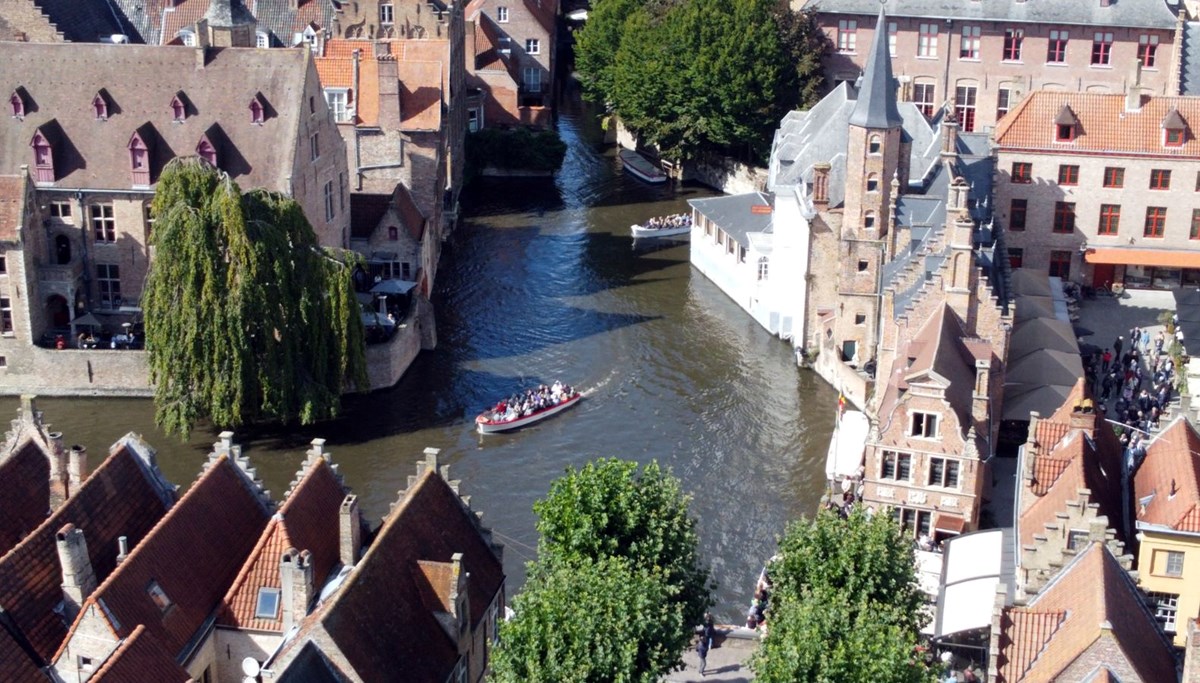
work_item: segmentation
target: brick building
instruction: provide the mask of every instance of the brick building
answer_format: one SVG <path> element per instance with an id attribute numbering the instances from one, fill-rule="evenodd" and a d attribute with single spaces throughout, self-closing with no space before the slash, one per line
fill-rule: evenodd
<path id="1" fill-rule="evenodd" d="M 528 125 L 550 127 L 557 88 L 557 34 L 558 0 L 471 0 L 465 10 L 468 23 L 468 60 L 474 60 L 470 70 L 471 85 L 481 93 L 468 109 L 468 126 L 471 131 L 494 126 Z"/>
<path id="2" fill-rule="evenodd" d="M 1004 229 L 1011 264 L 1094 285 L 1169 289 L 1200 284 L 1200 194 L 1200 142 L 1193 131 L 1200 122 L 1200 97 L 1147 97 L 1142 89 L 1133 88 L 1125 94 L 1033 92 L 996 128 L 997 182 L 995 191 L 996 221 Z"/>
<path id="3" fill-rule="evenodd" d="M 886 1 L 888 45 L 899 81 L 900 99 L 913 103 L 930 118 L 945 105 L 953 108 L 964 131 L 988 130 L 1028 93 L 1041 89 L 1119 94 L 1136 81 L 1139 64 L 1141 85 L 1154 95 L 1179 95 L 1184 36 L 1183 3 L 1172 5 L 1162 0 L 1089 0 L 1077 2 L 1023 2 L 1019 0 L 977 0 L 948 3 L 932 0 Z M 794 7 L 814 10 L 819 25 L 834 46 L 824 65 L 826 78 L 832 83 L 853 82 L 864 67 L 875 31 L 870 20 L 879 8 L 878 0 L 791 0 Z"/>

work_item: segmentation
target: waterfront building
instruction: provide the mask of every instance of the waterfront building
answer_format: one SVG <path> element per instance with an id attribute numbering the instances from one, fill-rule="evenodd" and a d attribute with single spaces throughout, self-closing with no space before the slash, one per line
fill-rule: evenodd
<path id="1" fill-rule="evenodd" d="M 557 87 L 557 22 L 560 0 L 517 1 L 505 0 L 470 0 L 466 7 L 469 73 L 469 87 L 476 91 L 468 108 L 467 128 L 472 132 L 488 127 L 505 127 L 519 125 L 551 127 Z"/>
<path id="2" fill-rule="evenodd" d="M 1177 646 L 1182 648 L 1188 640 L 1188 624 L 1200 616 L 1200 432 L 1185 416 L 1179 416 L 1153 439 L 1133 477 L 1135 520 L 1138 542 L 1138 582 L 1154 603 L 1158 620 Z"/>
<path id="3" fill-rule="evenodd" d="M 47 514 L 44 496 L 32 504 L 25 498 L 4 496 L 0 538 L 19 539 L 0 555 L 0 605 L 4 613 L 4 628 L 0 628 L 0 679 L 7 681 L 48 680 L 42 673 L 55 654 L 92 591 L 109 578 L 175 504 L 177 488 L 165 480 L 157 465 L 154 451 L 137 435 L 130 433 L 113 445 L 109 454 L 91 473 L 87 472 L 87 451 L 75 446 L 65 454 L 61 433 L 48 432 L 32 399 L 27 397 L 1 452 L 0 468 L 5 486 L 45 491 L 44 472 L 69 474 L 64 481 L 52 481 L 51 492 L 62 490 L 68 495 Z M 50 463 L 38 472 L 14 471 L 10 465 L 34 456 Z M 36 525 L 26 527 L 34 513 L 41 513 Z"/>
<path id="4" fill-rule="evenodd" d="M 1169 289 L 1200 284 L 1200 152 L 1194 128 L 1200 124 L 1200 97 L 1149 96 L 1146 88 L 1134 82 L 1124 94 L 1076 93 L 1042 91 L 1029 94 L 995 129 L 997 180 L 995 190 L 996 224 L 1004 230 L 1010 264 L 1095 286 Z"/>
<path id="5" fill-rule="evenodd" d="M 872 26 L 871 19 L 879 9 L 878 0 L 791 0 L 794 8 L 812 10 L 833 49 L 823 62 L 826 79 L 834 85 L 854 82 L 869 61 L 869 47 L 876 42 L 876 31 L 884 32 L 898 82 L 901 101 L 910 102 L 931 119 L 946 105 L 954 111 L 963 131 L 988 131 L 1027 95 L 1037 90 L 1120 93 L 1137 81 L 1153 95 L 1175 95 L 1200 85 L 1194 82 L 1196 24 L 1185 22 L 1184 3 L 1161 0 L 1140 0 L 1025 3 L 1018 0 L 982 0 L 948 3 L 932 0 L 888 0 L 884 5 L 889 18 L 885 26 Z"/>
<path id="6" fill-rule="evenodd" d="M 1069 558 L 1059 574 L 1024 606 L 1004 606 L 1004 594 L 997 594 L 989 650 L 988 683 L 1055 681 L 1063 683 L 1109 680 L 1146 683 L 1179 681 L 1175 655 L 1169 643 L 1163 636 L 1132 578 L 1105 543 L 1094 541 L 1080 547 L 1075 557 Z"/>

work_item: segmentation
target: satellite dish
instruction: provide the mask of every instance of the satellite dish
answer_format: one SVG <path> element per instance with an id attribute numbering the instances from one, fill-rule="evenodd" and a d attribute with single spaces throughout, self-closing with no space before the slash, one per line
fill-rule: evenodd
<path id="1" fill-rule="evenodd" d="M 249 656 L 243 659 L 241 666 L 242 671 L 247 678 L 247 683 L 253 683 L 253 680 L 260 674 L 260 663 L 252 657 Z"/>

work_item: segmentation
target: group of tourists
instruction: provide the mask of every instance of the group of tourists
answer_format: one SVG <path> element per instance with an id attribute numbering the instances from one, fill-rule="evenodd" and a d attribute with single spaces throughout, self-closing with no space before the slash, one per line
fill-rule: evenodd
<path id="1" fill-rule="evenodd" d="M 692 221 L 691 214 L 685 213 L 681 213 L 662 217 L 656 217 L 649 219 L 643 227 L 654 230 L 682 228 L 690 228 Z"/>
<path id="2" fill-rule="evenodd" d="M 1158 429 L 1172 399 L 1176 380 L 1174 361 L 1167 352 L 1176 338 L 1161 331 L 1153 335 L 1146 329 L 1135 327 L 1128 331 L 1128 342 L 1125 336 L 1118 336 L 1112 346 L 1088 360 L 1087 371 L 1100 398 L 1108 407 L 1104 410 L 1106 418 L 1123 426 L 1121 440 L 1129 456 L 1136 462 L 1145 452 L 1144 441 L 1151 431 Z"/>
<path id="3" fill-rule="evenodd" d="M 556 380 L 552 385 L 548 386 L 543 384 L 519 394 L 514 394 L 507 399 L 498 402 L 492 410 L 491 419 L 496 422 L 507 422 L 531 415 L 537 412 L 560 404 L 575 396 L 578 392 L 568 385 Z"/>

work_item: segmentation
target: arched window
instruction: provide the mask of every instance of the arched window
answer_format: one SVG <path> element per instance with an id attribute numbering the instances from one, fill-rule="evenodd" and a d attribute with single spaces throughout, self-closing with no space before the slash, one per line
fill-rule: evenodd
<path id="1" fill-rule="evenodd" d="M 869 137 L 868 149 L 869 153 L 873 155 L 880 154 L 882 141 L 881 136 L 877 134 L 874 134 Z"/>
<path id="2" fill-rule="evenodd" d="M 94 111 L 95 117 L 97 120 L 104 121 L 108 119 L 108 102 L 102 93 L 97 93 L 94 97 L 92 103 Z"/>
<path id="3" fill-rule="evenodd" d="M 251 102 L 249 106 L 252 124 L 262 124 L 264 120 L 264 107 L 259 97 L 256 96 Z"/>
<path id="4" fill-rule="evenodd" d="M 34 153 L 34 162 L 36 173 L 36 181 L 41 182 L 52 182 L 56 181 L 52 149 L 46 136 L 40 130 L 35 133 L 30 144 Z"/>
<path id="5" fill-rule="evenodd" d="M 757 279 L 760 281 L 764 281 L 768 279 L 769 271 L 769 261 L 767 257 L 760 257 L 757 262 Z"/>
<path id="6" fill-rule="evenodd" d="M 19 119 L 24 118 L 26 111 L 24 99 L 19 91 L 14 91 L 10 97 L 10 101 L 12 116 Z"/>
<path id="7" fill-rule="evenodd" d="M 178 94 L 172 98 L 170 105 L 172 112 L 174 122 L 180 122 L 184 121 L 187 115 L 186 107 L 182 97 Z"/>
<path id="8" fill-rule="evenodd" d="M 55 251 L 55 262 L 59 265 L 68 265 L 71 261 L 72 251 L 69 237 L 63 234 L 59 234 L 54 237 Z"/>
<path id="9" fill-rule="evenodd" d="M 132 184 L 137 185 L 150 185 L 150 172 L 148 158 L 149 154 L 147 145 L 139 133 L 135 132 L 131 137 L 128 146 L 130 157 Z"/>
<path id="10" fill-rule="evenodd" d="M 218 166 L 217 152 L 215 148 L 206 137 L 202 137 L 196 148 L 196 154 L 214 167 Z"/>
<path id="11" fill-rule="evenodd" d="M 879 182 L 878 175 L 874 173 L 868 174 L 867 182 L 866 186 L 867 192 L 879 192 Z"/>
<path id="12" fill-rule="evenodd" d="M 397 226 L 389 226 L 388 231 L 388 239 L 391 241 L 398 241 L 399 232 Z"/>

